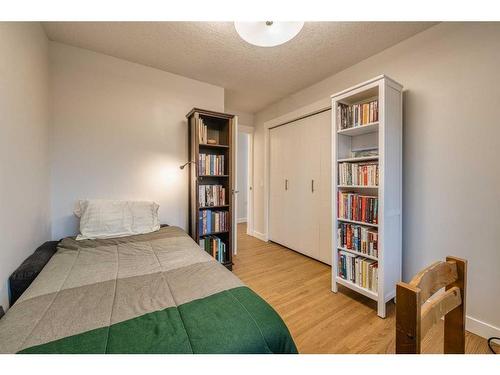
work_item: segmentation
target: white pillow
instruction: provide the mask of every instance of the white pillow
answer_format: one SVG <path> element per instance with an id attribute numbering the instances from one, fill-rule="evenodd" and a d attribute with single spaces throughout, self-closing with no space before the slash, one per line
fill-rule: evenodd
<path id="1" fill-rule="evenodd" d="M 158 214 L 159 204 L 149 201 L 131 201 L 109 200 L 82 200 L 78 202 L 74 212 L 76 216 L 80 217 L 80 233 L 77 237 L 76 240 L 119 237 L 154 232 L 160 228 Z"/>

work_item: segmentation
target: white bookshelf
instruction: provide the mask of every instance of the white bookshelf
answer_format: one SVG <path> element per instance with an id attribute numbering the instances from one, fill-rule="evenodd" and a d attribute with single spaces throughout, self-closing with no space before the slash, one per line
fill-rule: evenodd
<path id="1" fill-rule="evenodd" d="M 332 220 L 332 291 L 337 293 L 339 284 L 377 301 L 377 314 L 384 319 L 386 315 L 386 303 L 395 297 L 396 283 L 401 280 L 402 248 L 402 86 L 387 76 L 382 75 L 333 95 L 332 96 L 332 191 L 333 213 Z M 378 261 L 378 281 L 376 291 L 365 288 L 339 276 L 338 254 L 339 250 L 358 256 Z M 338 191 L 358 193 L 362 195 L 376 196 L 378 200 L 378 219 L 376 224 L 338 218 L 337 207 Z M 378 256 L 367 255 L 355 250 L 340 247 L 337 236 L 339 223 L 351 223 L 378 230 Z M 338 163 L 350 163 L 379 162 L 379 177 L 378 186 L 364 186 L 340 185 L 338 178 Z M 351 128 L 339 129 L 337 118 L 337 108 L 340 103 L 349 105 L 366 103 L 378 99 L 378 121 Z M 353 152 L 378 148 L 378 156 L 355 156 Z"/>

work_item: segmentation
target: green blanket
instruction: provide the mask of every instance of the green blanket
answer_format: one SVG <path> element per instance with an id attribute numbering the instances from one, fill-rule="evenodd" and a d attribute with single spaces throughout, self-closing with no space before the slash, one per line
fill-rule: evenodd
<path id="1" fill-rule="evenodd" d="M 276 312 L 262 299 L 242 283 L 239 279 L 204 252 L 180 228 L 168 227 L 150 234 L 111 239 L 77 241 L 68 237 L 61 242 L 57 252 L 31 286 L 0 321 L 0 353 L 270 353 L 298 353 L 286 325 Z"/>

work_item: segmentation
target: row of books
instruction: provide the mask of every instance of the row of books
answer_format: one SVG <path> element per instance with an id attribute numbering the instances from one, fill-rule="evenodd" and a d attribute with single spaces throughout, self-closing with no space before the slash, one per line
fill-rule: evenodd
<path id="1" fill-rule="evenodd" d="M 208 128 L 204 123 L 203 119 L 201 118 L 195 118 L 195 125 L 198 129 L 199 141 L 199 143 L 204 144 L 206 144 L 208 139 Z"/>
<path id="2" fill-rule="evenodd" d="M 204 210 L 199 212 L 199 231 L 200 235 L 228 231 L 229 227 L 229 215 L 228 211 L 216 211 Z"/>
<path id="3" fill-rule="evenodd" d="M 361 256 L 357 256 L 344 251 L 338 251 L 338 276 L 359 286 L 370 290 L 377 293 L 378 279 L 378 262 L 374 260 L 368 259 Z"/>
<path id="4" fill-rule="evenodd" d="M 216 259 L 219 263 L 224 263 L 228 261 L 228 257 L 226 244 L 217 236 L 209 236 L 199 240 L 200 247 Z"/>
<path id="5" fill-rule="evenodd" d="M 338 168 L 339 174 L 338 183 L 341 185 L 370 186 L 378 186 L 379 174 L 379 168 L 378 163 L 374 162 L 370 163 L 366 163 L 360 164 L 356 163 L 342 162 L 344 163 L 339 163 Z"/>
<path id="6" fill-rule="evenodd" d="M 337 207 L 338 211 L 338 218 L 374 224 L 378 223 L 378 197 L 360 195 L 359 193 L 345 192 L 339 192 L 338 193 Z"/>
<path id="7" fill-rule="evenodd" d="M 220 206 L 225 205 L 226 200 L 225 196 L 226 190 L 222 185 L 199 185 L 199 201 L 200 207 Z"/>
<path id="8" fill-rule="evenodd" d="M 373 228 L 369 228 L 359 225 L 347 223 L 339 223 L 338 228 L 338 246 L 345 249 L 354 250 L 371 256 L 378 257 L 378 234 L 377 230 Z"/>
<path id="9" fill-rule="evenodd" d="M 369 102 L 360 104 L 348 105 L 343 103 L 339 103 L 337 107 L 337 121 L 339 130 L 366 125 L 378 121 L 378 100 L 374 100 Z"/>
<path id="10" fill-rule="evenodd" d="M 198 129 L 199 143 L 202 144 L 219 144 L 219 137 L 220 133 L 218 130 L 209 128 L 205 124 L 203 119 L 201 118 L 196 118 L 195 121 L 195 126 L 196 125 Z"/>
<path id="11" fill-rule="evenodd" d="M 199 156 L 199 175 L 224 175 L 225 168 L 224 167 L 224 155 L 217 155 L 200 153 Z"/>

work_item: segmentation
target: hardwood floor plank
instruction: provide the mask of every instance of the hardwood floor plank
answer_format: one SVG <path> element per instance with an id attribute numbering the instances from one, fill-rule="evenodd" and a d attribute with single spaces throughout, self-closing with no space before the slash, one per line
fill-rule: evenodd
<path id="1" fill-rule="evenodd" d="M 376 313 L 376 302 L 340 286 L 337 295 L 330 291 L 330 267 L 277 244 L 271 242 L 267 243 L 246 234 L 246 224 L 238 224 L 238 253 L 234 258 L 233 272 L 244 282 L 275 308 L 287 325 L 296 343 L 300 353 L 395 353 L 395 306 L 391 301 L 387 305 L 387 319 L 380 319 Z M 422 353 L 443 353 L 443 323 L 439 322 L 427 335 L 422 343 Z M 489 353 L 486 340 L 467 331 L 466 336 L 466 353 Z"/>

